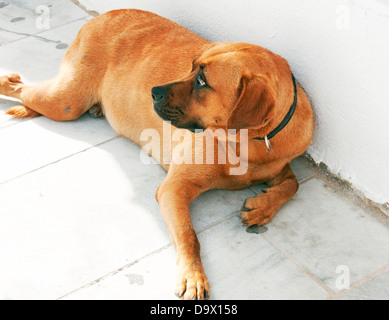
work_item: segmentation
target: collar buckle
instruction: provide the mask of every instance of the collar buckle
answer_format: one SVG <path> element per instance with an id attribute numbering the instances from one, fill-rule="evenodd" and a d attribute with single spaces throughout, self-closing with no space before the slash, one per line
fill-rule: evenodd
<path id="1" fill-rule="evenodd" d="M 269 140 L 267 134 L 264 138 L 266 145 L 267 149 L 267 153 L 270 153 L 272 150 L 272 148 Z"/>

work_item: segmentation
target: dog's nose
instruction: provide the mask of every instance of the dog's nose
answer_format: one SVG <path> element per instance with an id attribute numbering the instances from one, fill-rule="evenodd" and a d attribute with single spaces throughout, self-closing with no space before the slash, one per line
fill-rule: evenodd
<path id="1" fill-rule="evenodd" d="M 151 93 L 152 97 L 155 102 L 158 102 L 164 99 L 166 95 L 166 91 L 165 87 L 161 86 L 156 87 L 152 88 Z"/>

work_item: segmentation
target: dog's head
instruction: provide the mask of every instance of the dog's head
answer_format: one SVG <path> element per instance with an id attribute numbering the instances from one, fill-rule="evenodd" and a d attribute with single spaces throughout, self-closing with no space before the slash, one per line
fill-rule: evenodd
<path id="1" fill-rule="evenodd" d="M 255 45 L 232 43 L 215 43 L 193 62 L 192 69 L 185 77 L 173 82 L 152 88 L 152 96 L 155 110 L 161 118 L 172 123 L 175 127 L 188 129 L 194 132 L 195 129 L 218 128 L 236 129 L 251 128 L 260 128 L 273 119 L 276 109 L 277 96 L 281 88 L 280 80 L 283 76 L 287 79 L 286 83 L 290 84 L 290 69 L 285 60 L 265 49 Z"/>

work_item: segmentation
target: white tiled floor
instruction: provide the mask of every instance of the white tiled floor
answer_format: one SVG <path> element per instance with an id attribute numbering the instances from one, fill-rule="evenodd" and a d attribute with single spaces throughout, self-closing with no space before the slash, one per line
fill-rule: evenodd
<path id="1" fill-rule="evenodd" d="M 173 293 L 176 279 L 175 250 L 171 243 L 154 197 L 156 189 L 165 177 L 165 172 L 157 165 L 143 165 L 139 159 L 139 148 L 132 143 L 116 135 L 104 119 L 93 119 L 85 115 L 75 122 L 55 123 L 43 117 L 31 120 L 17 120 L 4 115 L 5 111 L 16 103 L 7 99 L 0 99 L 0 299 L 176 299 Z M 301 185 L 298 193 L 259 234 L 246 232 L 237 215 L 245 199 L 259 193 L 263 185 L 236 192 L 218 190 L 205 193 L 193 202 L 191 209 L 193 221 L 201 243 L 203 262 L 212 287 L 212 299 L 389 299 L 389 228 L 369 213 L 329 189 L 324 182 L 300 161 L 296 160 L 292 165 Z M 79 29 L 90 17 L 70 1 L 45 1 L 52 5 L 51 30 L 45 31 L 34 29 L 35 9 L 41 1 L 7 1 L 8 5 L 0 5 L 0 73 L 19 72 L 27 82 L 41 81 L 55 75 L 65 50 L 57 48 L 58 44 L 70 44 Z M 350 289 L 344 289 L 336 285 L 343 274 L 337 273 L 338 266 L 346 266 L 350 271 Z M 31 35 L 15 34 L 3 29 Z"/>
<path id="2" fill-rule="evenodd" d="M 42 36 L 40 33 L 44 32 L 46 26 L 52 29 L 72 22 L 87 16 L 87 14 L 81 9 L 68 0 L 62 1 L 57 1 L 53 0 L 49 1 L 35 0 L 5 0 L 0 2 L 1 17 L 0 24 L 0 45 L 1 45 L 25 38 L 31 35 L 37 35 Z M 49 25 L 45 25 L 44 23 L 39 23 L 48 15 L 45 15 L 45 10 L 49 10 Z M 45 7 L 42 12 L 41 6 Z"/>

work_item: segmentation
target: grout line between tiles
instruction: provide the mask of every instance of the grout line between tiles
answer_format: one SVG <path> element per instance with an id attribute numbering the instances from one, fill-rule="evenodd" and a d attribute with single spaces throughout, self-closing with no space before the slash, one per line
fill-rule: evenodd
<path id="1" fill-rule="evenodd" d="M 51 165 L 55 164 L 72 157 L 78 154 L 80 154 L 89 150 L 93 148 L 98 147 L 104 144 L 112 141 L 120 137 L 121 136 L 116 136 L 112 138 L 94 145 L 87 148 L 74 153 L 57 160 L 46 164 L 40 167 L 27 172 L 21 174 L 17 176 L 4 181 L 0 182 L 0 185 L 2 185 L 12 181 L 20 178 L 24 176 L 32 173 Z"/>
<path id="2" fill-rule="evenodd" d="M 330 297 L 334 295 L 335 293 L 319 279 L 313 274 L 301 263 L 296 259 L 289 253 L 284 249 L 277 244 L 269 237 L 264 233 L 260 235 L 273 246 L 280 251 L 292 262 L 296 265 L 306 274 L 314 281 L 319 285 L 328 293 Z"/>
<path id="3" fill-rule="evenodd" d="M 120 272 L 131 267 L 145 259 L 158 254 L 173 246 L 173 243 L 169 243 L 169 244 L 164 246 L 145 255 L 135 260 L 120 268 L 106 274 L 74 290 L 56 299 L 60 300 L 80 290 L 85 289 L 97 284 L 106 279 L 110 277 L 115 275 Z M 236 211 L 204 227 L 195 233 L 198 235 L 205 231 L 210 229 L 226 221 L 239 214 L 240 212 Z"/>
<path id="4" fill-rule="evenodd" d="M 17 32 L 6 29 L 0 27 L 0 31 L 2 31 L 19 35 L 24 36 L 24 37 L 4 43 L 3 45 L 0 45 L 0 48 L 5 46 L 9 44 L 11 44 L 27 39 L 31 37 L 39 39 L 43 39 L 48 40 L 40 36 L 38 35 L 45 33 L 45 32 L 49 32 L 68 25 L 85 19 L 89 17 L 88 15 L 87 15 L 80 18 L 54 27 L 46 30 L 40 31 L 36 33 L 30 34 L 21 32 Z M 53 40 L 49 40 L 50 42 L 56 42 Z"/>
<path id="5" fill-rule="evenodd" d="M 344 296 L 358 288 L 363 285 L 367 283 L 381 275 L 387 272 L 389 272 L 389 264 L 382 267 L 365 277 L 355 282 L 351 285 L 349 289 L 345 289 L 339 292 L 335 293 L 328 298 L 328 300 L 335 300 L 340 298 Z"/>
<path id="6" fill-rule="evenodd" d="M 164 251 L 171 247 L 174 244 L 170 243 L 168 244 L 163 247 L 153 251 L 131 262 L 120 268 L 106 274 L 101 277 L 86 284 L 56 299 L 56 300 L 60 300 L 80 290 L 88 288 L 94 285 L 99 283 L 104 280 L 110 277 L 115 275 L 120 272 L 129 268 L 138 263 L 142 260 L 151 256 L 159 254 L 159 253 Z"/>
<path id="7" fill-rule="evenodd" d="M 255 195 L 256 196 L 260 193 L 258 193 L 251 187 L 248 187 L 252 193 L 253 192 Z"/>
<path id="8" fill-rule="evenodd" d="M 216 221 L 211 223 L 208 225 L 204 227 L 195 233 L 198 235 L 216 226 L 217 225 L 222 223 L 230 219 L 235 216 L 238 216 L 240 212 L 238 211 L 234 211 L 234 212 Z"/>

